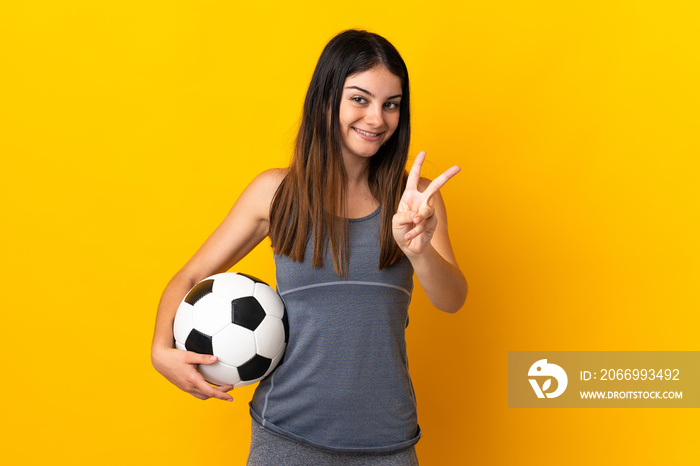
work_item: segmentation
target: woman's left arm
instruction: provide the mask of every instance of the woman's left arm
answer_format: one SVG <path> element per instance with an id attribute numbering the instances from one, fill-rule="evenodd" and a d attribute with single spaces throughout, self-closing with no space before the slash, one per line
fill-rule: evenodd
<path id="1" fill-rule="evenodd" d="M 467 291 L 467 283 L 458 265 L 453 252 L 447 229 L 447 219 L 445 206 L 439 190 L 449 179 L 460 171 L 459 166 L 454 166 L 432 181 L 420 177 L 421 166 L 425 158 L 425 151 L 418 154 L 408 177 L 407 185 L 392 223 L 393 236 L 404 253 L 413 265 L 416 275 L 432 304 L 439 309 L 451 313 L 457 312 L 465 302 Z"/>

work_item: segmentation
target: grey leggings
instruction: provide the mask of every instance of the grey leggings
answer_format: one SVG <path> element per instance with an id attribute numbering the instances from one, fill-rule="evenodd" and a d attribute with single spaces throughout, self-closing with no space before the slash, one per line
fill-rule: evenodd
<path id="1" fill-rule="evenodd" d="M 326 452 L 306 445 L 283 438 L 264 429 L 253 421 L 252 426 L 251 443 L 247 466 L 383 466 L 418 466 L 418 461 L 414 446 L 395 453 L 377 455 L 373 454 L 350 454 Z"/>

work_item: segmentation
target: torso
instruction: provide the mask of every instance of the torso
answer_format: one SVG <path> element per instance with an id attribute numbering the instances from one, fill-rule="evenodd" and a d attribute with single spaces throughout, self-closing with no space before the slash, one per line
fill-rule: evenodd
<path id="1" fill-rule="evenodd" d="M 415 444 L 420 435 L 417 424 L 414 398 L 406 360 L 405 334 L 412 284 L 413 269 L 407 259 L 379 271 L 381 209 L 376 208 L 369 215 L 349 220 L 350 263 L 347 277 L 337 276 L 327 254 L 324 267 L 314 268 L 311 264 L 312 240 L 307 246 L 304 262 L 295 262 L 285 256 L 276 255 L 277 288 L 287 307 L 290 335 L 284 362 L 258 386 L 251 404 L 251 414 L 259 424 L 281 436 L 317 447 L 342 452 L 356 451 L 375 452 L 397 451 Z"/>

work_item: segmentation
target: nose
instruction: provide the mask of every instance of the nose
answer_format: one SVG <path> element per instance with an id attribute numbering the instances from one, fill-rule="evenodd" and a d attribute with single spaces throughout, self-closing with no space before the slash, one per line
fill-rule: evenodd
<path id="1" fill-rule="evenodd" d="M 365 122 L 370 125 L 374 128 L 380 128 L 383 124 L 383 116 L 382 107 L 377 105 L 370 105 L 367 109 L 365 116 Z"/>

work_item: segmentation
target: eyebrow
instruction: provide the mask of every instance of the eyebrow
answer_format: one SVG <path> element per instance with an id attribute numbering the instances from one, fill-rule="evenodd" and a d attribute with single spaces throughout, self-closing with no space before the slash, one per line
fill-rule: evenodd
<path id="1" fill-rule="evenodd" d="M 371 92 L 360 87 L 356 86 L 347 86 L 346 89 L 355 89 L 365 93 L 372 97 L 376 97 Z M 389 97 L 386 99 L 388 100 L 401 97 L 403 96 L 401 94 L 397 94 Z"/>

